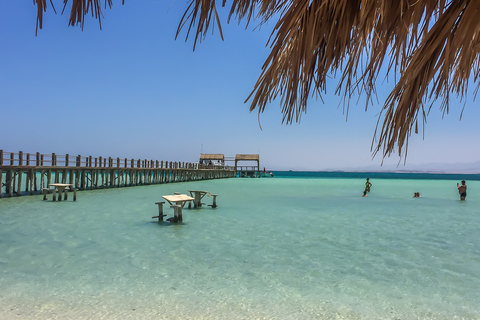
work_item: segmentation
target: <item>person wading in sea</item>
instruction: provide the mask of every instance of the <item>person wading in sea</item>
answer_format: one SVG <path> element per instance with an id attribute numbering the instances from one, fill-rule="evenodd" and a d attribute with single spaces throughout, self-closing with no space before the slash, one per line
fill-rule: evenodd
<path id="1" fill-rule="evenodd" d="M 462 180 L 461 183 L 461 185 L 457 183 L 457 187 L 460 195 L 460 200 L 465 200 L 467 193 L 466 195 L 467 186 L 464 180 Z"/>
<path id="2" fill-rule="evenodd" d="M 365 188 L 365 192 L 368 192 L 366 193 L 370 192 L 370 187 L 371 189 L 372 184 L 369 180 L 369 178 L 366 178 Z"/>

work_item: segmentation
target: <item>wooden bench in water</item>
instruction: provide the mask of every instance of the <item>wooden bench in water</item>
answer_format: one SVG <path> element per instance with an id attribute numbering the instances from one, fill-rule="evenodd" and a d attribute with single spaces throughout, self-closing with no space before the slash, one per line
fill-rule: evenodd
<path id="1" fill-rule="evenodd" d="M 194 204 L 194 208 L 199 208 L 203 205 L 206 204 L 201 202 L 205 195 L 212 196 L 213 198 L 213 204 L 208 206 L 212 206 L 210 207 L 215 208 L 217 207 L 216 200 L 216 196 L 217 198 L 218 194 L 212 194 L 211 192 L 199 190 L 189 190 L 190 195 L 194 198 L 193 202 Z M 189 208 L 191 208 L 191 204 L 189 204 Z"/>
<path id="2" fill-rule="evenodd" d="M 57 183 L 52 183 L 48 185 L 55 188 L 51 189 L 47 188 L 42 188 L 43 196 L 44 194 L 43 200 L 47 200 L 47 194 L 51 191 L 53 192 L 52 201 L 56 201 L 56 197 L 57 191 L 59 195 L 58 200 L 58 201 L 62 201 L 62 192 L 64 196 L 63 200 L 67 200 L 68 198 L 68 191 L 72 190 L 74 194 L 73 199 L 73 201 L 76 201 L 76 190 L 77 189 L 73 188 L 73 184 Z"/>
<path id="3" fill-rule="evenodd" d="M 208 195 L 213 197 L 213 201 L 212 205 L 208 205 L 211 206 L 212 208 L 216 208 L 217 206 L 216 201 L 216 197 L 219 195 L 217 194 L 210 194 Z"/>
<path id="4" fill-rule="evenodd" d="M 194 200 L 194 198 L 189 196 L 185 194 L 181 194 L 177 193 L 173 195 L 168 195 L 162 196 L 170 205 L 174 210 L 174 215 L 173 219 L 167 219 L 171 222 L 182 222 L 183 218 L 182 214 L 183 208 L 187 202 Z M 162 208 L 162 212 L 163 214 L 163 210 Z M 163 221 L 163 216 L 162 219 Z"/>
<path id="5" fill-rule="evenodd" d="M 163 221 L 163 218 L 168 215 L 165 215 L 163 212 L 163 204 L 166 202 L 156 202 L 155 204 L 159 205 L 158 206 L 159 213 L 158 216 L 153 216 L 152 219 L 157 218 L 158 218 L 158 222 Z"/>

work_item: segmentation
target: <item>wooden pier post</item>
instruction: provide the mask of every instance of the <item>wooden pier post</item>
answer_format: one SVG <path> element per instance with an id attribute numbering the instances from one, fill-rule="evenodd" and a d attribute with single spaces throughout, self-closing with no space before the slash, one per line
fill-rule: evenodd
<path id="1" fill-rule="evenodd" d="M 81 170 L 80 179 L 80 188 L 81 190 L 85 190 L 86 189 L 85 186 L 85 170 Z"/>
<path id="2" fill-rule="evenodd" d="M 29 173 L 30 179 L 30 195 L 33 195 L 34 191 L 34 187 L 36 192 L 36 186 L 35 182 L 36 178 L 36 174 L 33 168 L 31 168 Z M 34 186 L 35 184 L 35 188 Z"/>
<path id="3" fill-rule="evenodd" d="M 18 172 L 18 183 L 17 192 L 17 196 L 21 196 L 21 192 L 22 176 L 22 172 L 20 169 Z"/>
<path id="4" fill-rule="evenodd" d="M 95 182 L 94 186 L 95 184 L 95 189 L 98 189 L 99 171 L 98 169 L 96 170 L 95 171 Z"/>
<path id="5" fill-rule="evenodd" d="M 8 193 L 11 198 L 13 195 L 15 180 L 15 175 L 12 169 L 7 172 L 7 193 Z"/>
<path id="6" fill-rule="evenodd" d="M 74 186 L 75 181 L 74 180 L 75 170 L 71 170 L 73 169 L 69 170 L 69 184 L 72 184 L 75 189 L 75 184 Z"/>
<path id="7" fill-rule="evenodd" d="M 3 150 L 0 150 L 0 198 L 2 198 L 3 181 L 3 173 L 2 169 L 3 165 Z"/>

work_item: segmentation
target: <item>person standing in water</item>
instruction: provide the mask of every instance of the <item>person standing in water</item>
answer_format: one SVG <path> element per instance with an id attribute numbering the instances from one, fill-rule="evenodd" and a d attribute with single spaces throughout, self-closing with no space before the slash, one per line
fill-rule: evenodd
<path id="1" fill-rule="evenodd" d="M 365 188 L 365 192 L 370 192 L 370 187 L 371 189 L 372 184 L 369 180 L 369 178 L 366 178 Z"/>
<path id="2" fill-rule="evenodd" d="M 457 183 L 458 193 L 459 191 L 460 196 L 460 200 L 465 200 L 467 193 L 466 195 L 467 186 L 464 180 L 462 180 L 461 183 L 461 185 Z"/>

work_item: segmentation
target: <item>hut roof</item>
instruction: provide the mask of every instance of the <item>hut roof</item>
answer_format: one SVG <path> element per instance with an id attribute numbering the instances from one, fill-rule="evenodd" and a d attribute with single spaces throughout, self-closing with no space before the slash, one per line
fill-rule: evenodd
<path id="1" fill-rule="evenodd" d="M 200 160 L 224 160 L 224 155 L 222 154 L 200 154 Z"/>
<path id="2" fill-rule="evenodd" d="M 247 100 L 251 101 L 250 109 L 262 113 L 267 105 L 280 95 L 282 105 L 283 123 L 300 122 L 301 115 L 306 112 L 307 102 L 312 95 L 326 92 L 327 75 L 338 72 L 340 80 L 335 92 L 343 97 L 347 104 L 353 93 L 365 94 L 367 106 L 374 97 L 376 79 L 383 66 L 397 78 L 395 86 L 386 99 L 380 113 L 372 147 L 375 155 L 380 150 L 384 157 L 396 150 L 401 156 L 408 144 L 408 139 L 412 132 L 418 133 L 418 122 L 424 125 L 432 103 L 439 99 L 441 112 L 448 113 L 450 92 L 462 97 L 466 94 L 469 79 L 477 83 L 480 77 L 480 18 L 480 1 L 464 0 L 424 0 L 408 1 L 374 0 L 295 0 L 287 1 L 265 0 L 233 0 L 231 4 L 228 21 L 233 18 L 239 21 L 257 19 L 263 23 L 274 17 L 278 18 L 269 41 L 271 52 L 264 64 L 259 78 Z M 215 0 L 191 0 L 177 30 L 177 37 L 183 27 L 195 34 L 194 50 L 197 41 L 205 37 L 209 29 L 216 25 L 223 39 L 223 35 Z M 88 13 L 88 3 L 93 3 L 92 11 L 99 20 L 102 16 L 100 1 L 82 0 L 71 0 L 70 25 L 83 24 L 84 15 Z M 42 28 L 43 12 L 46 8 L 46 1 L 35 1 L 37 8 L 37 27 Z M 112 0 L 105 0 L 106 5 L 112 6 Z M 228 2 L 222 1 L 222 7 Z"/>
<path id="3" fill-rule="evenodd" d="M 258 161 L 259 159 L 259 155 L 257 154 L 236 154 L 235 156 L 235 160 L 239 160 L 254 161 Z"/>

